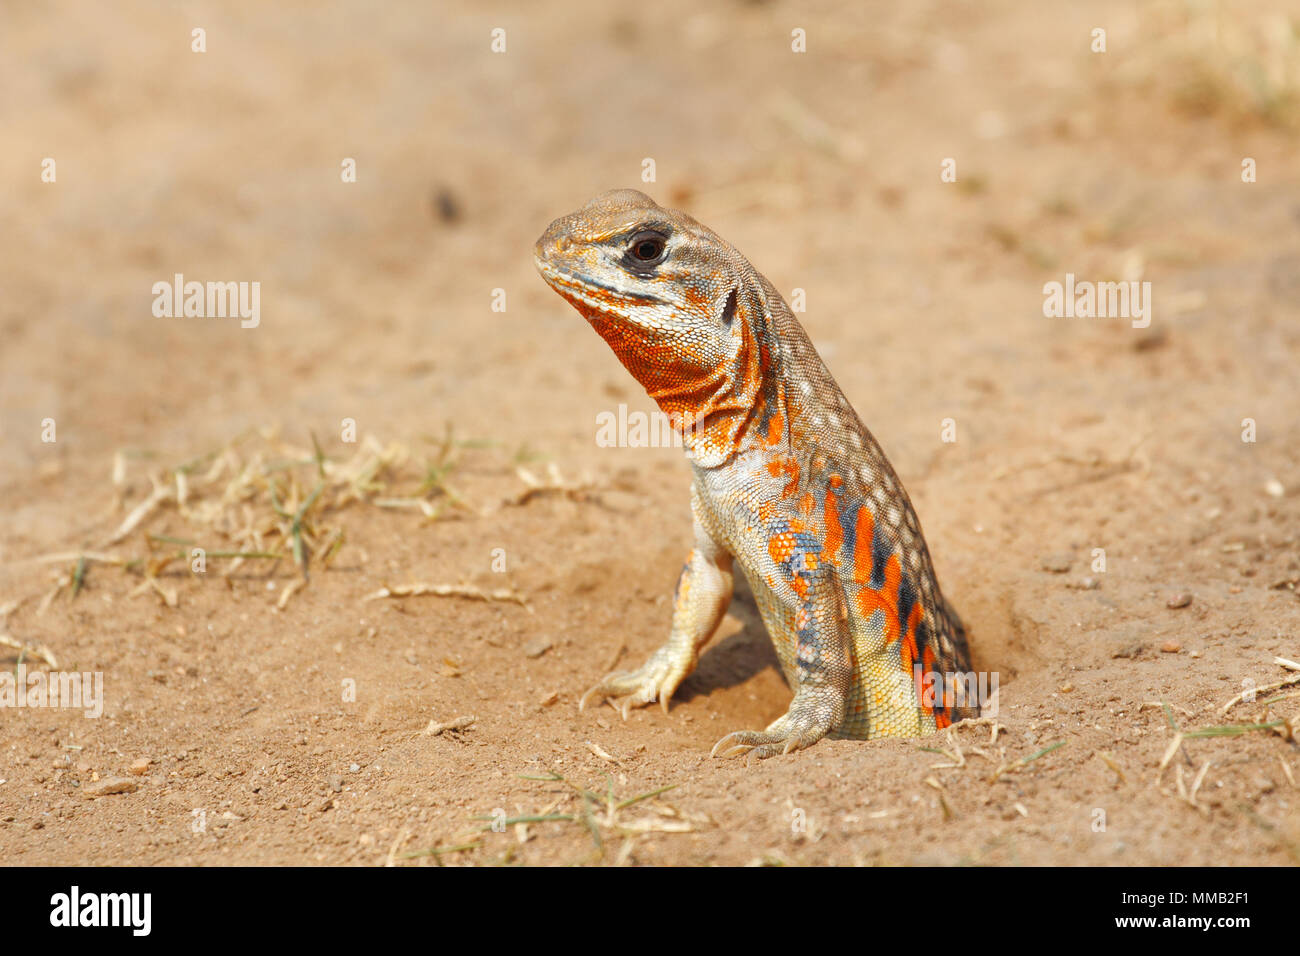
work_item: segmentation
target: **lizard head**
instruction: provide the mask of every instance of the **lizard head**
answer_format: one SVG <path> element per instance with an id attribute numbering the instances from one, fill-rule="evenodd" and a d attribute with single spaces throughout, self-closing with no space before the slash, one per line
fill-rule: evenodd
<path id="1" fill-rule="evenodd" d="M 753 269 L 728 243 L 686 214 L 661 207 L 642 192 L 624 189 L 602 193 L 577 211 L 553 221 L 536 243 L 535 261 L 543 278 L 590 322 L 630 371 L 669 415 L 701 416 L 710 398 L 734 385 L 733 375 L 742 373 L 740 357 L 750 336 L 736 317 L 744 308 L 745 274 Z"/>

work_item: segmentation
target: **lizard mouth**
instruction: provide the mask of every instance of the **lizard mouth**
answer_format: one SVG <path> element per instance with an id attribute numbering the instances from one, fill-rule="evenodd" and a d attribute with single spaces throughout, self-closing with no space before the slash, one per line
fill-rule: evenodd
<path id="1" fill-rule="evenodd" d="M 535 257 L 536 264 L 544 280 L 567 298 L 575 299 L 590 307 L 606 313 L 618 311 L 620 307 L 635 306 L 671 306 L 668 301 L 648 293 L 634 292 L 620 288 L 590 277 L 558 268 L 553 264 L 539 257 Z"/>

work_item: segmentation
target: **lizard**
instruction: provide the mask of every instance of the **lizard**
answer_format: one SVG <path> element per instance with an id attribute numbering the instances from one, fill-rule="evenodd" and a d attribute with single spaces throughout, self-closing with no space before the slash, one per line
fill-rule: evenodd
<path id="1" fill-rule="evenodd" d="M 660 701 L 663 711 L 723 618 L 733 594 L 735 564 L 747 581 L 794 698 L 786 712 L 762 731 L 740 730 L 718 740 L 711 755 L 768 757 L 808 747 L 824 737 L 856 739 L 921 736 L 979 713 L 968 692 L 970 664 L 965 627 L 941 592 L 916 513 L 892 466 L 831 375 L 802 326 L 774 286 L 720 236 L 685 213 L 661 207 L 638 190 L 610 190 L 550 224 L 535 244 L 534 259 L 542 278 L 586 319 L 679 430 L 692 470 L 693 545 L 676 584 L 669 638 L 639 669 L 609 674 L 581 697 L 580 710 L 593 698 L 610 699 L 627 718 L 630 708 Z"/>

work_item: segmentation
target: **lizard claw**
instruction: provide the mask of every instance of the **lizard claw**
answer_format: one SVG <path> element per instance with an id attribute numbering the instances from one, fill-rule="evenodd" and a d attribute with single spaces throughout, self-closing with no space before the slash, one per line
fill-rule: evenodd
<path id="1" fill-rule="evenodd" d="M 712 747 L 711 756 L 725 758 L 747 754 L 759 759 L 786 754 L 808 747 L 825 737 L 837 722 L 839 710 L 832 700 L 814 698 L 797 695 L 788 713 L 772 723 L 765 731 L 737 731 L 723 737 Z"/>
<path id="2" fill-rule="evenodd" d="M 748 731 L 738 731 L 724 737 L 715 744 L 711 752 L 711 756 L 725 759 L 734 756 L 749 754 L 760 759 L 780 755 L 784 755 L 809 746 L 821 738 L 822 734 L 804 736 Z M 730 743 L 728 748 L 719 754 L 718 749 Z"/>
<path id="3" fill-rule="evenodd" d="M 660 650 L 640 668 L 634 671 L 611 673 L 585 692 L 578 705 L 581 712 L 591 700 L 609 699 L 625 720 L 633 707 L 640 707 L 658 700 L 665 714 L 669 711 L 669 699 L 691 668 L 692 661 L 679 661 Z"/>
<path id="4" fill-rule="evenodd" d="M 742 755 L 751 750 L 753 745 L 742 742 L 735 742 L 732 738 L 739 738 L 751 733 L 746 731 L 740 731 L 726 735 L 715 744 L 711 750 L 710 756 L 715 758 L 720 756 L 725 759 L 734 756 Z M 719 749 L 730 743 L 726 750 L 719 754 Z"/>
<path id="5" fill-rule="evenodd" d="M 606 677 L 585 692 L 579 703 L 579 712 L 584 711 L 588 703 L 594 698 L 598 701 L 609 699 L 624 720 L 628 718 L 631 708 L 653 702 L 653 696 L 646 697 L 646 688 L 639 684 L 631 684 L 629 673 L 615 673 Z M 653 693 L 653 688 L 647 688 Z"/>
<path id="6" fill-rule="evenodd" d="M 771 756 L 783 755 L 809 746 L 822 736 L 805 736 L 749 731 L 738 731 L 727 735 L 716 743 L 711 752 L 711 756 L 725 759 L 735 756 L 750 754 L 761 760 Z M 719 754 L 719 748 L 727 747 Z"/>

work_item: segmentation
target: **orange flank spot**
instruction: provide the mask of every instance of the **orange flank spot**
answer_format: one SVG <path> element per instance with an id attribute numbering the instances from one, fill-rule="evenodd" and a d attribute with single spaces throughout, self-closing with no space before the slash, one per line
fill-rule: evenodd
<path id="1" fill-rule="evenodd" d="M 800 499 L 798 506 L 799 511 L 807 516 L 811 516 L 815 508 L 816 503 L 815 496 L 810 492 L 806 492 Z"/>
<path id="2" fill-rule="evenodd" d="M 807 601 L 809 586 L 806 580 L 799 575 L 795 575 L 791 580 L 791 585 L 801 601 L 805 602 Z"/>
<path id="3" fill-rule="evenodd" d="M 761 521 L 766 524 L 771 522 L 777 516 L 777 509 L 775 503 L 769 500 L 760 503 L 758 510 L 758 515 Z"/>
<path id="4" fill-rule="evenodd" d="M 915 656 L 915 635 L 920 622 L 922 614 L 920 602 L 913 603 L 907 622 L 905 622 L 904 635 L 908 640 L 912 642 L 913 650 L 913 656 Z"/>
<path id="5" fill-rule="evenodd" d="M 915 660 L 917 655 L 916 652 L 915 640 L 913 634 L 907 633 L 902 640 L 900 651 L 901 670 L 910 676 L 912 673 Z"/>
<path id="6" fill-rule="evenodd" d="M 873 564 L 872 548 L 874 537 L 874 517 L 868 508 L 864 506 L 857 511 L 855 526 L 855 539 L 853 559 L 855 583 L 864 584 L 870 580 Z"/>
<path id="7" fill-rule="evenodd" d="M 824 501 L 823 516 L 826 530 L 824 544 L 821 554 L 822 560 L 835 565 L 839 564 L 838 552 L 843 543 L 843 533 L 839 518 L 837 499 L 836 495 L 828 493 Z M 833 485 L 838 476 L 832 474 L 831 479 Z"/>
<path id="8" fill-rule="evenodd" d="M 861 591 L 858 596 L 859 607 L 864 617 L 869 618 L 878 610 L 882 611 L 885 619 L 884 632 L 886 644 L 891 644 L 902 637 L 898 615 L 897 598 L 901 573 L 897 554 L 891 554 L 886 564 L 884 586 L 879 590 L 867 588 Z"/>
<path id="9" fill-rule="evenodd" d="M 881 591 L 889 596 L 890 601 L 896 606 L 896 602 L 901 576 L 901 570 L 898 553 L 892 553 L 886 561 L 884 579 L 884 585 Z"/>
<path id="10" fill-rule="evenodd" d="M 838 473 L 832 473 L 828 480 L 831 487 L 838 489 L 843 485 L 843 479 Z"/>
<path id="11" fill-rule="evenodd" d="M 903 671 L 910 676 L 918 654 L 916 643 L 916 634 L 921 618 L 921 609 L 918 601 L 913 607 L 903 632 L 900 650 L 900 658 Z"/>

